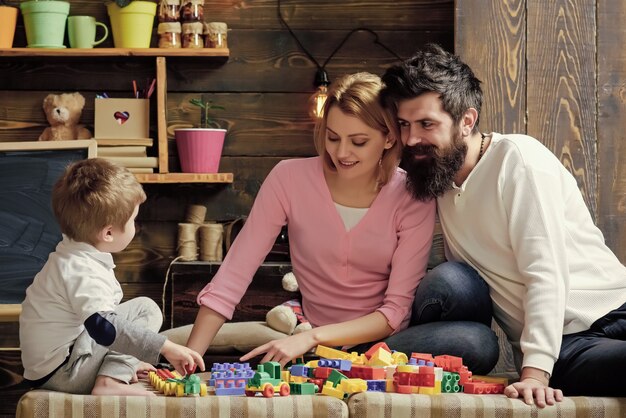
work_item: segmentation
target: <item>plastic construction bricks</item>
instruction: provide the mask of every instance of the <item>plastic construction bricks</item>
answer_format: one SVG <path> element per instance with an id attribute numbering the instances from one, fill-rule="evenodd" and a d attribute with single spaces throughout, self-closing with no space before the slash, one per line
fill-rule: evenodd
<path id="1" fill-rule="evenodd" d="M 250 368 L 249 363 L 214 363 L 211 370 L 211 376 L 209 380 L 209 385 L 212 389 L 213 393 L 218 396 L 229 396 L 244 395 L 248 381 L 254 376 L 254 371 Z"/>
<path id="2" fill-rule="evenodd" d="M 281 396 L 288 396 L 290 393 L 290 388 L 289 383 L 282 380 L 282 372 L 280 363 L 276 362 L 266 362 L 257 366 L 257 370 L 246 386 L 245 391 L 245 396 L 254 396 L 258 393 L 262 393 L 263 397 L 270 398 L 274 396 L 277 392 Z"/>
<path id="3" fill-rule="evenodd" d="M 167 396 L 175 396 L 179 397 L 192 395 L 203 396 L 207 396 L 207 385 L 203 383 L 198 375 L 193 374 L 183 377 L 177 372 L 162 368 L 149 373 L 148 378 L 155 389 Z"/>
<path id="4" fill-rule="evenodd" d="M 220 396 L 255 396 L 259 394 L 265 397 L 296 395 L 324 395 L 344 399 L 354 393 L 369 391 L 425 394 L 456 393 L 461 392 L 482 395 L 503 393 L 507 381 L 488 376 L 474 376 L 463 363 L 462 358 L 446 355 L 436 356 L 426 353 L 411 353 L 410 357 L 403 353 L 390 350 L 386 344 L 377 344 L 365 353 L 346 352 L 322 346 L 317 347 L 316 354 L 322 358 L 304 363 L 296 363 L 284 371 L 278 362 L 261 363 L 254 372 L 247 363 L 216 363 L 212 365 L 209 383 L 210 392 Z M 184 396 L 192 394 L 205 395 L 208 386 L 199 381 L 199 377 L 194 375 L 183 378 L 175 372 L 165 369 L 160 369 L 149 374 L 153 386 L 166 395 Z"/>

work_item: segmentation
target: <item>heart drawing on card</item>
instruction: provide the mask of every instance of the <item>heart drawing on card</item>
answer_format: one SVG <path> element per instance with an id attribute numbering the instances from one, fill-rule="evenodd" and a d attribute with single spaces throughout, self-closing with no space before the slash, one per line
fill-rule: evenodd
<path id="1" fill-rule="evenodd" d="M 116 111 L 113 115 L 116 121 L 119 125 L 123 125 L 126 121 L 128 121 L 130 116 L 129 112 L 125 111 Z"/>

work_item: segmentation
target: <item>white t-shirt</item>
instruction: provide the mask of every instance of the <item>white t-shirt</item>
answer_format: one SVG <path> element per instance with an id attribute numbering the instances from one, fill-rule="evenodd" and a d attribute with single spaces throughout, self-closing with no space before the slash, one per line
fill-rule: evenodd
<path id="1" fill-rule="evenodd" d="M 357 225 L 367 212 L 369 208 L 356 208 L 345 206 L 335 203 L 335 207 L 337 208 L 338 212 L 344 223 L 346 231 L 350 231 L 353 227 Z"/>
<path id="2" fill-rule="evenodd" d="M 20 318 L 20 346 L 25 379 L 38 380 L 55 370 L 68 356 L 70 348 L 78 336 L 84 329 L 83 322 L 95 312 L 115 310 L 123 295 L 122 290 L 113 270 L 115 266 L 111 254 L 101 252 L 90 244 L 74 241 L 63 235 L 63 239 L 58 245 L 40 272 L 36 275 L 32 284 L 28 287 Z"/>
<path id="3" fill-rule="evenodd" d="M 446 254 L 449 260 L 466 262 L 477 270 L 489 285 L 496 318 L 515 347 L 523 352 L 523 366 L 535 367 L 551 373 L 560 351 L 562 335 L 587 330 L 594 321 L 626 302 L 626 269 L 606 245 L 601 231 L 595 226 L 574 178 L 554 155 L 537 140 L 525 135 L 503 135 L 494 133 L 490 144 L 482 158 L 460 187 L 455 186 L 438 199 L 438 210 L 446 244 Z"/>

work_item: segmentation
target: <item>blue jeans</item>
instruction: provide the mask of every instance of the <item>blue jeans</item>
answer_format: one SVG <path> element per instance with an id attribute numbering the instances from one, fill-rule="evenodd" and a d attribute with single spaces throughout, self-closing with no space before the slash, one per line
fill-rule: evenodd
<path id="1" fill-rule="evenodd" d="M 610 312 L 593 323 L 589 330 L 563 336 L 562 344 L 559 358 L 555 364 L 550 383 L 552 387 L 562 389 L 565 396 L 626 396 L 623 376 L 626 369 L 626 303 L 619 308 Z"/>
<path id="2" fill-rule="evenodd" d="M 446 262 L 429 271 L 420 283 L 416 292 L 411 321 L 408 328 L 383 340 L 391 349 L 403 352 L 409 356 L 414 352 L 441 355 L 445 354 L 462 357 L 464 364 L 475 374 L 483 375 L 491 371 L 497 362 L 499 353 L 497 337 L 490 327 L 492 318 L 492 304 L 487 285 L 474 269 L 464 263 Z M 371 344 L 363 344 L 349 351 L 365 352 Z"/>

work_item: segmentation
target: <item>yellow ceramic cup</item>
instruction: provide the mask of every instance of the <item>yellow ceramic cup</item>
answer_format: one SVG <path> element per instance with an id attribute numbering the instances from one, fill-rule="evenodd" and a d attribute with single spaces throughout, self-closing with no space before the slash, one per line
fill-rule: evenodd
<path id="1" fill-rule="evenodd" d="M 0 6 L 0 48 L 12 48 L 13 41 L 15 32 L 18 13 L 18 9 L 16 7 L 4 6 Z"/>

